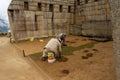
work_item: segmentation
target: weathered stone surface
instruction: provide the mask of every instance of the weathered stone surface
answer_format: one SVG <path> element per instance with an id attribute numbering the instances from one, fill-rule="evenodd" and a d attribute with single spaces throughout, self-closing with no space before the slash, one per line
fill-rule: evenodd
<path id="1" fill-rule="evenodd" d="M 30 0 L 20 0 L 22 1 L 16 0 L 12 0 L 12 1 L 8 9 L 10 25 L 11 28 L 11 32 L 13 40 L 23 40 L 27 38 L 28 40 L 31 37 L 39 38 L 41 37 L 54 36 L 62 32 L 69 34 L 69 30 L 68 30 L 72 20 L 73 20 L 73 15 L 72 11 L 74 7 L 74 3 L 69 3 L 74 1 L 62 0 Z M 68 6 L 71 6 L 71 12 L 68 12 Z M 62 12 L 60 12 L 60 5 L 62 5 Z"/>
<path id="2" fill-rule="evenodd" d="M 81 28 L 82 32 L 82 35 L 89 36 L 93 36 L 106 37 L 112 37 L 112 26 L 111 21 L 89 21 L 91 22 L 87 21 L 89 22 L 84 22 L 82 25 L 82 30 Z"/>
<path id="3" fill-rule="evenodd" d="M 100 0 L 96 1 L 92 0 L 89 0 L 88 3 L 85 3 L 85 0 L 80 0 L 80 4 L 79 6 L 77 2 L 75 3 L 77 4 L 76 7 L 75 13 L 76 12 L 74 16 L 75 16 L 74 19 L 75 24 L 79 26 L 79 27 L 80 28 L 76 27 L 79 28 L 75 30 L 77 30 L 75 33 L 80 31 L 81 33 L 81 35 L 90 36 L 95 36 L 102 37 L 100 36 L 109 37 L 113 38 L 112 37 L 112 26 L 111 22 L 110 11 L 109 0 Z M 82 25 L 80 26 L 78 25 Z M 81 28 L 82 27 L 82 30 Z"/>
<path id="4" fill-rule="evenodd" d="M 115 57 L 116 68 L 117 76 L 117 80 L 120 80 L 120 0 L 110 0 L 111 10 L 112 18 L 113 26 L 114 24 L 113 31 L 113 37 L 114 43 Z"/>

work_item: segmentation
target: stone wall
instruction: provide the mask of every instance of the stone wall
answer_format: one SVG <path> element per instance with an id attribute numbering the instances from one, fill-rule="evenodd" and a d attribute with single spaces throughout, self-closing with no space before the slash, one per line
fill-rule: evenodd
<path id="1" fill-rule="evenodd" d="M 108 38 L 112 37 L 112 26 L 111 21 L 87 21 L 89 22 L 84 22 L 82 25 L 82 30 L 81 28 L 82 32 L 82 35 L 89 36 L 95 36 L 98 37 L 96 36 L 101 37 L 108 37 Z"/>
<path id="2" fill-rule="evenodd" d="M 78 33 L 79 30 L 80 31 L 79 35 L 80 33 L 80 35 L 91 36 L 106 37 L 112 37 L 112 29 L 111 18 L 110 11 L 109 0 L 97 0 L 99 1 L 91 0 L 76 0 L 75 5 L 76 3 L 75 9 L 76 7 L 75 13 L 74 24 L 79 26 L 79 29 L 78 28 L 78 27 L 73 27 L 78 29 L 76 29 Z M 75 34 L 74 32 L 71 34 Z"/>
<path id="3" fill-rule="evenodd" d="M 117 76 L 117 80 L 120 80 L 120 0 L 110 0 L 111 7 L 112 21 L 114 27 L 113 28 L 113 41 L 114 39 L 113 45 L 114 43 L 115 57 L 116 68 Z"/>
<path id="4" fill-rule="evenodd" d="M 8 9 L 8 13 L 9 17 L 11 31 L 12 37 L 15 40 L 22 40 L 29 39 L 31 37 L 39 38 L 43 37 L 54 36 L 62 32 L 69 34 L 69 27 L 73 22 L 74 3 L 74 1 L 64 0 L 63 0 L 12 0 L 12 1 Z"/>

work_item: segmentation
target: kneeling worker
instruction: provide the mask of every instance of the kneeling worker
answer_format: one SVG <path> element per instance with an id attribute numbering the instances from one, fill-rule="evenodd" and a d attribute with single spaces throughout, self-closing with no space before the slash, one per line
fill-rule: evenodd
<path id="1" fill-rule="evenodd" d="M 42 58 L 43 62 L 44 61 L 47 59 L 48 55 L 49 51 L 50 52 L 54 53 L 55 58 L 58 54 L 59 59 L 60 57 L 61 59 L 61 39 L 59 38 L 52 38 L 47 44 L 44 48 Z"/>

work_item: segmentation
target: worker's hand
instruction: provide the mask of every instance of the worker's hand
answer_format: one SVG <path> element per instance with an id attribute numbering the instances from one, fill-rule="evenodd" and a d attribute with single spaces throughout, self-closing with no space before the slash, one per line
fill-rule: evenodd
<path id="1" fill-rule="evenodd" d="M 67 44 L 63 44 L 63 46 L 67 46 Z"/>

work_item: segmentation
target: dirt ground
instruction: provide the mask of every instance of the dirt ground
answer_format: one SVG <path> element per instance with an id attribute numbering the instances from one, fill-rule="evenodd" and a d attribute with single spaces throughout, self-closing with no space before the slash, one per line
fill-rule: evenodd
<path id="1" fill-rule="evenodd" d="M 8 37 L 4 36 L 3 36 L 1 37 L 0 38 L 0 80 L 50 80 L 50 77 L 46 76 L 46 73 L 44 76 L 44 74 L 40 69 L 38 72 L 38 70 L 33 62 L 29 58 L 25 58 L 21 56 L 21 52 L 19 52 L 19 50 L 15 48 L 11 43 L 10 45 L 10 39 Z"/>
<path id="2" fill-rule="evenodd" d="M 37 60 L 35 60 L 35 63 L 39 65 L 40 68 L 44 70 L 47 74 L 53 78 L 53 80 L 116 80 L 115 77 L 115 73 L 114 58 L 114 54 L 112 45 L 112 41 L 108 41 L 110 42 L 98 42 L 94 47 L 90 48 L 86 48 L 81 50 L 75 51 L 73 55 L 68 55 L 63 57 L 66 57 L 68 60 L 66 62 L 62 62 L 56 61 L 56 62 L 51 64 L 46 61 L 45 62 L 40 60 L 40 58 Z M 41 42 L 38 40 L 32 41 L 34 42 L 26 41 L 18 43 L 15 43 L 15 45 L 16 45 L 22 49 L 24 49 L 27 54 L 27 55 L 38 52 L 41 52 L 43 48 L 50 38 L 45 38 L 43 42 Z M 68 36 L 66 42 L 67 42 L 67 46 L 78 46 L 83 45 L 87 43 L 92 42 L 92 41 L 85 37 L 77 36 Z M 86 55 L 87 54 L 93 54 L 88 58 L 86 59 L 82 57 Z"/>

